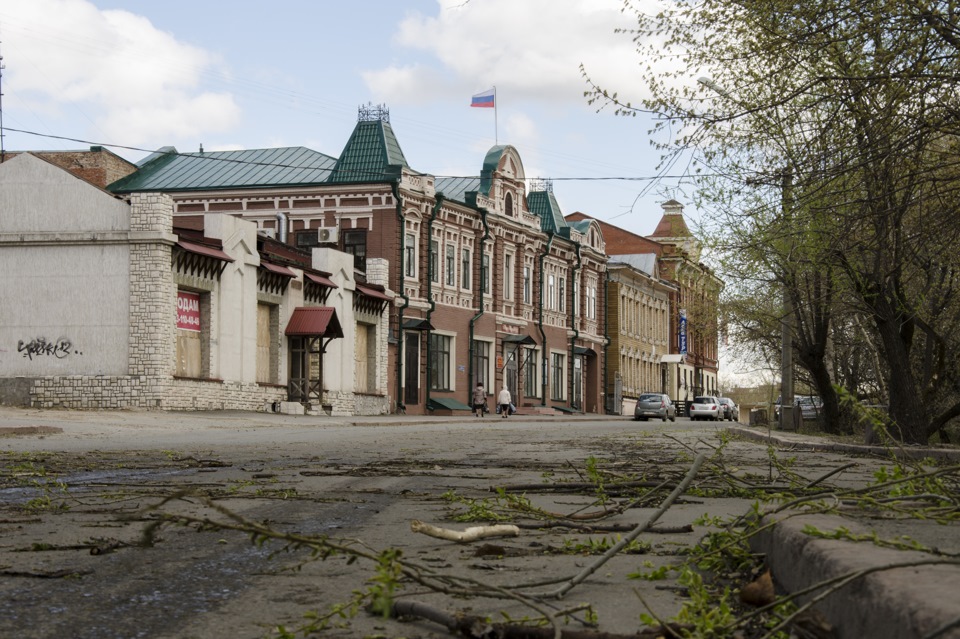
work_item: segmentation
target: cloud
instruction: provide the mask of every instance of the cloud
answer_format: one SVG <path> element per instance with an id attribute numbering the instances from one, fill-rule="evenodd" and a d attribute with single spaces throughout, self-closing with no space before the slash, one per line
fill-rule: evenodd
<path id="1" fill-rule="evenodd" d="M 154 27 L 148 19 L 123 10 L 101 10 L 85 0 L 0 0 L 0 22 L 3 28 L 3 53 L 6 66 L 4 91 L 29 107 L 34 116 L 57 118 L 79 110 L 96 129 L 96 133 L 134 144 L 172 136 L 193 138 L 201 132 L 228 130 L 240 121 L 240 110 L 231 94 L 200 89 L 201 83 L 209 83 L 208 75 L 222 73 L 221 63 L 216 56 L 198 47 L 187 44 Z M 43 121 L 35 126 L 55 130 L 55 123 Z"/>
<path id="2" fill-rule="evenodd" d="M 459 98 L 497 85 L 498 93 L 511 95 L 512 99 L 584 104 L 583 92 L 587 87 L 580 70 L 581 63 L 595 80 L 614 91 L 638 97 L 641 77 L 640 60 L 630 35 L 614 33 L 616 27 L 629 28 L 635 25 L 629 12 L 622 13 L 622 0 L 488 0 L 470 2 L 441 0 L 435 17 L 412 13 L 399 24 L 395 36 L 395 44 L 404 49 L 426 53 L 430 62 L 370 71 L 363 75 L 371 91 L 392 103 L 425 94 L 437 94 L 437 77 L 445 77 L 447 92 Z"/>

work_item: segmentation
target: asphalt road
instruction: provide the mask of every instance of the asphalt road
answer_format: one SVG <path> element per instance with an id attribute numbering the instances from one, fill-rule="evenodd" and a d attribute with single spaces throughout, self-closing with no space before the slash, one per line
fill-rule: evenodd
<path id="1" fill-rule="evenodd" d="M 429 571 L 496 586 L 568 578 L 593 561 L 617 536 L 565 528 L 522 527 L 519 537 L 489 540 L 496 552 L 477 552 L 482 543 L 458 544 L 412 532 L 413 519 L 456 530 L 478 524 L 453 521 L 456 516 L 478 510 L 511 511 L 494 489 L 522 498 L 529 508 L 569 516 L 628 501 L 632 496 L 517 488 L 585 482 L 600 477 L 608 486 L 626 478 L 678 482 L 698 452 L 711 454 L 721 447 L 725 469 L 742 477 L 781 483 L 787 473 L 813 482 L 842 465 L 853 464 L 829 480 L 834 487 L 854 487 L 872 481 L 883 460 L 803 450 L 774 453 L 764 444 L 721 437 L 727 423 L 678 421 L 663 423 L 604 418 L 324 418 L 242 413 L 121 413 L 34 411 L 0 408 L 0 509 L 0 637 L 265 637 L 279 627 L 301 629 L 309 612 L 322 614 L 372 584 L 373 564 L 337 554 L 319 562 L 306 548 L 285 548 L 281 542 L 252 545 L 249 533 L 212 526 L 164 525 L 151 545 L 144 545 L 144 534 L 161 515 L 194 517 L 232 525 L 240 518 L 281 532 L 343 539 L 376 553 L 391 548 Z M 658 525 L 672 528 L 693 524 L 691 532 L 640 535 L 645 554 L 619 554 L 553 606 L 590 605 L 604 632 L 633 634 L 642 628 L 641 613 L 672 617 L 686 601 L 672 578 L 659 583 L 628 578 L 630 574 L 677 562 L 713 528 L 694 522 L 703 516 L 727 518 L 748 512 L 752 499 L 704 494 L 684 497 L 667 511 Z M 514 599 L 451 597 L 407 582 L 397 594 L 448 611 L 517 619 L 537 617 L 538 611 Z M 319 636 L 366 637 L 448 637 L 448 631 L 430 622 L 386 620 L 362 611 Z M 605 521 L 629 529 L 653 514 L 662 495 Z M 703 471 L 694 486 L 705 486 L 712 472 Z M 516 522 L 543 521 L 512 512 Z"/>

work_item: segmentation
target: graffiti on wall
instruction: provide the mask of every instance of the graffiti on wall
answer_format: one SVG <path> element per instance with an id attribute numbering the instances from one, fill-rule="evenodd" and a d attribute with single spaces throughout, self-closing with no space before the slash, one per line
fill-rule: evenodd
<path id="1" fill-rule="evenodd" d="M 74 345 L 68 338 L 60 337 L 55 340 L 49 340 L 44 337 L 38 337 L 26 342 L 22 340 L 18 340 L 17 351 L 23 354 L 21 356 L 32 360 L 36 357 L 54 357 L 58 359 L 62 359 L 70 355 L 82 355 L 83 353 L 78 350 L 74 350 Z"/>

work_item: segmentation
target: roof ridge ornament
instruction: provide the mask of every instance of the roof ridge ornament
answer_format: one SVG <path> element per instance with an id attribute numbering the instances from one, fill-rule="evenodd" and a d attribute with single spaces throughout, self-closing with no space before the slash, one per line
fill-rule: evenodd
<path id="1" fill-rule="evenodd" d="M 381 121 L 385 123 L 389 123 L 389 109 L 383 104 L 374 105 L 368 102 L 367 105 L 361 105 L 358 109 L 358 122 Z"/>

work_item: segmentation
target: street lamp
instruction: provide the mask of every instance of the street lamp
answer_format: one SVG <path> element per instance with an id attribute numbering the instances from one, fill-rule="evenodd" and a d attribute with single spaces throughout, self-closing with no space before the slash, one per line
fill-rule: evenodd
<path id="1" fill-rule="evenodd" d="M 781 337 L 781 382 L 779 426 L 780 430 L 794 430 L 793 410 L 794 406 L 794 393 L 792 351 L 793 317 L 794 311 L 788 284 L 784 273 L 782 298 Z M 792 171 L 788 164 L 781 173 L 781 209 L 785 228 L 791 222 L 790 205 L 792 186 Z M 697 82 L 733 102 L 739 102 L 731 93 L 708 77 L 699 77 Z"/>

